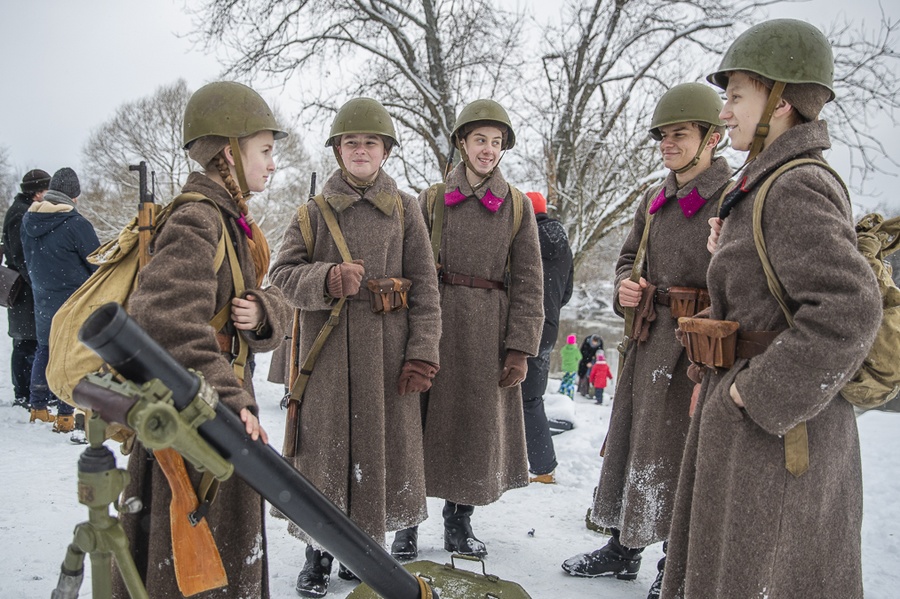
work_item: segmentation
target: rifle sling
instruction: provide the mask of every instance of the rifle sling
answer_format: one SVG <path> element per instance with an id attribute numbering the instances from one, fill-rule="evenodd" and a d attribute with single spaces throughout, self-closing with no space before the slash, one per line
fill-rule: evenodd
<path id="1" fill-rule="evenodd" d="M 644 226 L 640 243 L 633 262 L 631 274 L 629 278 L 632 282 L 639 282 L 643 272 L 643 265 L 645 260 L 650 228 L 653 215 L 649 211 L 650 204 L 648 201 L 648 208 Z M 617 377 L 621 376 L 625 360 L 631 341 L 631 334 L 634 322 L 635 311 L 635 307 L 623 307 L 624 317 L 624 329 L 623 338 L 618 348 L 619 354 L 619 361 L 617 369 Z"/>
<path id="2" fill-rule="evenodd" d="M 289 401 L 301 401 L 307 383 L 320 353 L 327 339 L 338 322 L 340 313 L 346 301 L 347 297 L 341 297 L 332 308 L 327 320 L 317 335 L 311 348 L 299 370 L 297 377 L 291 386 Z M 333 212 L 322 195 L 318 195 L 313 199 L 322 215 L 343 261 L 347 263 L 352 262 L 352 258 L 344 237 Z"/>

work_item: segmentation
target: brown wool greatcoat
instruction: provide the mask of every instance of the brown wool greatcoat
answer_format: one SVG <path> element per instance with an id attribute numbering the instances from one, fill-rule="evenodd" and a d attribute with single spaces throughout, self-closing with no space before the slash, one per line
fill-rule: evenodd
<path id="1" fill-rule="evenodd" d="M 428 495 L 468 505 L 487 505 L 497 500 L 505 490 L 528 485 L 521 387 L 499 388 L 500 376 L 507 350 L 517 350 L 533 357 L 537 352 L 543 324 L 543 278 L 537 226 L 530 200 L 524 197 L 522 223 L 510 246 L 513 222 L 511 191 L 498 168 L 476 195 L 481 199 L 489 188 L 494 196 L 505 199 L 495 214 L 486 209 L 478 199 L 470 197 L 456 205 L 444 207 L 440 257 L 444 271 L 503 282 L 509 254 L 511 273 L 508 291 L 441 284 L 442 330 L 441 344 L 442 366 L 427 397 L 425 440 L 425 465 Z M 450 173 L 446 185 L 447 193 L 459 188 L 463 194 L 473 195 L 465 176 L 465 166 L 461 163 Z M 418 197 L 428 223 L 427 191 Z"/>
<path id="2" fill-rule="evenodd" d="M 182 365 L 199 371 L 218 392 L 220 400 L 237 414 L 244 407 L 257 415 L 250 365 L 242 385 L 235 376 L 228 357 L 220 352 L 214 331 L 207 322 L 235 296 L 232 275 L 227 258 L 217 274 L 212 268 L 222 226 L 217 210 L 202 201 L 182 206 L 172 214 L 153 241 L 153 259 L 140 273 L 138 287 L 129 300 L 129 314 Z M 265 533 L 262 498 L 235 475 L 222 484 L 207 516 L 230 582 L 226 588 L 193 596 L 242 599 L 269 596 Z M 135 561 L 151 597 L 180 597 L 173 570 L 169 515 L 171 493 L 166 478 L 144 448 L 137 443 L 127 465 L 132 480 L 124 495 L 141 497 L 145 507 L 139 514 L 122 517 Z M 264 339 L 252 333 L 241 333 L 249 343 L 251 353 L 275 349 L 290 323 L 290 309 L 277 288 L 256 289 L 256 275 L 246 238 L 234 219 L 240 216 L 234 201 L 225 189 L 200 173 L 192 173 L 182 192 L 198 192 L 215 201 L 224 216 L 229 236 L 235 245 L 245 285 L 261 302 L 270 330 Z M 123 598 L 128 596 L 117 575 L 115 597 Z M 201 475 L 185 462 L 196 489 Z"/>
<path id="3" fill-rule="evenodd" d="M 752 235 L 752 213 L 755 190 L 768 173 L 789 160 L 801 157 L 822 158 L 822 150 L 830 146 L 825 122 L 815 121 L 792 127 L 776 139 L 746 168 L 744 188 L 752 190 L 725 220 L 708 274 L 713 318 L 737 321 L 744 330 L 783 331 L 764 353 L 750 360 L 739 359 L 731 370 L 707 371 L 687 439 L 672 524 L 662 597 L 743 597 L 857 599 L 862 597 L 860 534 L 862 511 L 861 463 L 853 408 L 837 391 L 856 371 L 868 351 L 881 320 L 881 301 L 872 270 L 858 252 L 849 202 L 837 179 L 820 166 L 800 166 L 783 174 L 773 184 L 766 199 L 762 223 L 769 258 L 786 291 L 796 326 L 789 329 L 782 311 L 769 291 Z M 786 470 L 783 434 L 804 420 L 808 430 L 809 470 L 797 478 Z M 734 382 L 746 408 L 739 408 L 728 395 Z"/>
<path id="4" fill-rule="evenodd" d="M 675 334 L 677 323 L 667 306 L 657 304 L 657 319 L 651 324 L 649 340 L 640 344 L 632 343 L 617 384 L 598 489 L 592 511 L 593 521 L 621 530 L 620 540 L 626 547 L 641 548 L 667 538 L 683 449 L 690 421 L 688 413 L 693 384 L 686 374 L 689 361 Z M 677 286 L 705 288 L 710 254 L 706 248 L 709 227 L 707 220 L 716 214 L 719 198 L 732 172 L 724 158 L 716 158 L 706 170 L 679 189 L 674 174 L 670 172 L 664 183 L 667 201 L 652 217 L 645 263 L 645 280 L 661 289 Z M 647 216 L 647 209 L 661 189 L 653 186 L 637 207 L 633 226 L 621 250 L 616 270 L 615 305 L 620 310 L 617 299 L 619 284 L 631 275 Z M 692 217 L 686 218 L 677 200 L 695 190 L 708 201 Z"/>
<path id="5" fill-rule="evenodd" d="M 405 360 L 418 360 L 439 364 L 440 304 L 427 235 L 415 198 L 398 190 L 395 181 L 382 170 L 363 198 L 335 170 L 324 186 L 323 195 L 332 207 L 353 259 L 363 259 L 365 271 L 361 287 L 364 291 L 367 279 L 402 276 L 413 281 L 408 297 L 409 309 L 384 314 L 372 312 L 367 290 L 348 300 L 314 367 L 301 404 L 299 443 L 294 466 L 375 540 L 383 543 L 385 532 L 415 525 L 427 518 L 423 467 L 421 415 L 418 394 L 398 395 L 398 379 Z M 325 294 L 328 269 L 342 260 L 316 203 L 307 203 L 315 242 L 313 256 L 309 255 L 296 218 L 286 230 L 280 253 L 270 272 L 272 282 L 282 288 L 290 303 L 301 310 L 300 359 L 301 365 L 336 301 Z M 309 543 L 315 542 L 291 523 L 290 532 Z M 399 195 L 404 205 L 402 224 L 395 201 Z M 383 197 L 381 204 L 390 214 L 375 205 Z"/>

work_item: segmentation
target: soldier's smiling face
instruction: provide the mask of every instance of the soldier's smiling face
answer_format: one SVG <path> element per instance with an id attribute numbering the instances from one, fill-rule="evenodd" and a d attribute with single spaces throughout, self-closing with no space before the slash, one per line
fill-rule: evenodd
<path id="1" fill-rule="evenodd" d="M 726 122 L 726 127 L 734 149 L 740 151 L 749 151 L 753 140 L 757 125 L 760 121 L 768 98 L 768 91 L 766 87 L 743 72 L 734 71 L 729 73 L 728 82 L 725 92 L 725 103 L 719 116 Z"/>

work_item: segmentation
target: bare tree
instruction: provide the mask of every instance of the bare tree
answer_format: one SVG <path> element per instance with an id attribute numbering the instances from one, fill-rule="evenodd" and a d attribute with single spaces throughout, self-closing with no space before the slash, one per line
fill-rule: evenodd
<path id="1" fill-rule="evenodd" d="M 676 3 L 669 0 L 575 0 L 569 3 L 560 27 L 546 27 L 542 93 L 537 95 L 535 128 L 542 141 L 541 152 L 529 155 L 531 165 L 545 174 L 549 200 L 568 229 L 577 267 L 591 248 L 608 233 L 631 220 L 635 204 L 647 189 L 666 176 L 647 130 L 656 101 L 673 84 L 700 79 L 717 64 L 720 54 L 737 34 L 736 26 L 746 26 L 764 18 L 761 9 L 774 0 L 694 0 Z M 832 129 L 836 140 L 854 149 L 860 172 L 877 169 L 878 158 L 886 153 L 877 138 L 885 133 L 868 129 L 866 115 L 895 110 L 900 96 L 896 66 L 895 38 L 897 25 L 884 18 L 879 36 L 871 41 L 846 27 L 828 35 L 834 42 L 836 58 L 837 118 Z"/>
<path id="2" fill-rule="evenodd" d="M 516 51 L 522 22 L 519 14 L 503 10 L 492 0 L 332 0 L 317 2 L 305 0 L 196 0 L 199 5 L 194 11 L 201 41 L 209 47 L 224 47 L 226 51 L 228 72 L 241 77 L 276 76 L 286 82 L 296 75 L 303 89 L 306 114 L 320 121 L 351 96 L 376 97 L 391 113 L 398 126 L 402 145 L 399 155 L 406 181 L 418 188 L 438 177 L 450 151 L 449 137 L 458 107 L 478 97 L 501 98 L 508 84 L 517 77 L 521 59 Z"/>
<path id="3" fill-rule="evenodd" d="M 182 123 L 185 107 L 192 93 L 182 79 L 173 84 L 159 87 L 152 95 L 120 106 L 113 117 L 93 132 L 83 150 L 85 197 L 79 208 L 94 224 L 101 239 L 110 239 L 137 214 L 138 190 L 138 174 L 127 167 L 144 159 L 155 174 L 157 202 L 166 203 L 176 195 L 195 166 L 182 148 Z M 257 221 L 270 240 L 279 240 L 291 214 L 307 194 L 299 192 L 305 185 L 309 163 L 302 141 L 277 111 L 273 110 L 277 120 L 291 135 L 276 144 L 276 173 L 271 177 L 268 189 L 252 199 L 251 209 Z"/>

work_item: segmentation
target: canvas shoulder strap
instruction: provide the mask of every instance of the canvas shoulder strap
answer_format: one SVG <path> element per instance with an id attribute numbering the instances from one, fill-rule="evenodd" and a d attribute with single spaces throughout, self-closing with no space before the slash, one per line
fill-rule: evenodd
<path id="1" fill-rule="evenodd" d="M 304 391 L 319 355 L 327 339 L 338 322 L 340 313 L 346 301 L 346 296 L 339 299 L 332 309 L 326 322 L 320 330 L 298 373 L 297 377 L 291 386 L 289 401 L 301 401 Z M 313 199 L 325 221 L 331 235 L 344 262 L 352 262 L 352 257 L 333 211 L 322 195 L 318 195 Z"/>
<path id="2" fill-rule="evenodd" d="M 649 211 L 651 203 L 648 202 L 647 210 L 642 234 L 632 267 L 632 271 L 629 279 L 633 282 L 639 282 L 643 272 L 647 249 L 650 229 L 653 216 Z M 623 340 L 619 347 L 620 358 L 619 361 L 618 373 L 620 376 L 624 365 L 624 359 L 631 341 L 630 337 L 633 326 L 635 309 L 632 307 L 623 307 L 624 317 L 624 329 Z"/>
<path id="3" fill-rule="evenodd" d="M 315 239 L 310 220 L 309 213 L 308 204 L 305 203 L 298 207 L 297 215 L 300 232 L 307 250 L 307 254 L 311 260 L 314 254 L 315 246 Z"/>
<path id="4" fill-rule="evenodd" d="M 241 296 L 245 290 L 242 270 L 233 244 L 228 242 L 227 226 L 221 211 L 214 201 L 197 192 L 186 192 L 176 197 L 172 203 L 172 212 L 182 205 L 189 202 L 204 202 L 214 207 L 219 215 L 222 232 L 220 236 L 214 260 L 214 269 L 217 273 L 227 256 L 231 269 L 235 297 Z M 238 341 L 238 353 L 235 357 L 232 366 L 234 373 L 240 381 L 244 381 L 246 364 L 249 354 L 249 346 L 242 336 L 238 333 L 236 337 Z M 229 320 L 231 313 L 231 303 L 227 302 L 208 323 L 217 332 L 222 330 Z"/>
<path id="5" fill-rule="evenodd" d="M 443 182 L 432 186 L 427 190 L 426 199 L 426 212 L 430 216 L 429 223 L 431 230 L 431 240 L 434 262 L 438 265 L 442 233 L 443 221 L 443 213 L 445 204 L 443 200 L 446 190 L 446 186 Z M 439 197 L 441 201 L 436 201 Z"/>
<path id="6" fill-rule="evenodd" d="M 786 171 L 802 165 L 813 164 L 823 167 L 835 176 L 849 196 L 846 186 L 837 172 L 828 164 L 819 160 L 807 158 L 789 161 L 774 171 L 762 184 L 756 194 L 753 207 L 753 230 L 754 242 L 766 277 L 768 288 L 781 308 L 790 327 L 794 327 L 794 320 L 786 300 L 783 286 L 780 282 L 768 257 L 762 229 L 762 214 L 768 191 L 776 179 Z M 784 437 L 785 467 L 793 476 L 798 477 L 807 471 L 809 466 L 808 432 L 805 422 L 801 422 L 786 433 Z"/>

